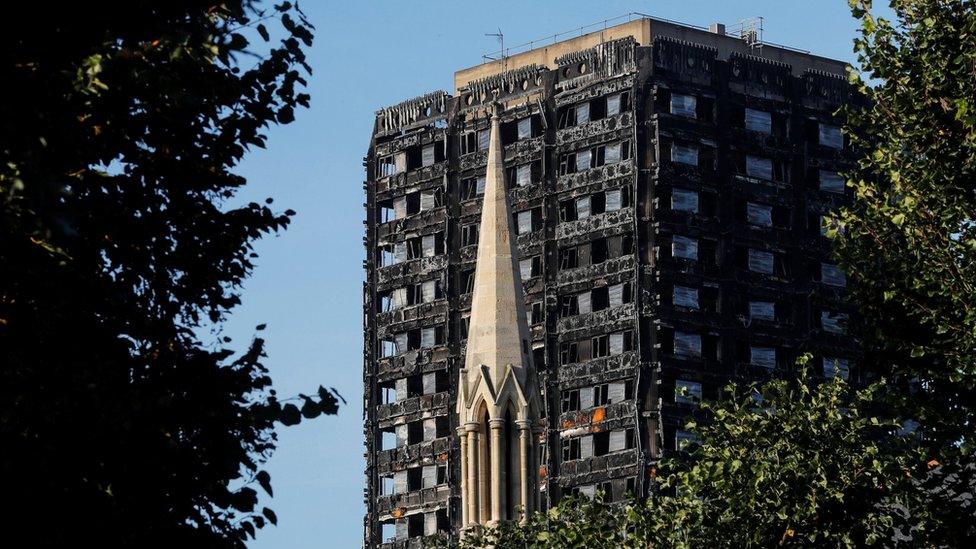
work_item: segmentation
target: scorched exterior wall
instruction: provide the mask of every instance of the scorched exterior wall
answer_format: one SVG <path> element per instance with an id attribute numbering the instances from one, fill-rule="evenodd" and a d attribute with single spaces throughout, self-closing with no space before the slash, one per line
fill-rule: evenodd
<path id="1" fill-rule="evenodd" d="M 420 547 L 430 534 L 456 535 L 460 521 L 458 424 L 454 412 L 458 370 L 463 360 L 480 206 L 477 178 L 484 175 L 487 152 L 478 133 L 489 128 L 486 107 L 496 92 L 505 104 L 503 139 L 535 357 L 546 407 L 540 489 L 548 506 L 567 493 L 604 491 L 612 501 L 647 492 L 654 463 L 689 438 L 680 426 L 697 413 L 696 398 L 716 398 L 724 384 L 784 375 L 802 351 L 822 358 L 856 360 L 858 347 L 843 332 L 842 281 L 832 267 L 819 216 L 847 200 L 845 189 L 833 193 L 829 173 L 850 167 L 852 155 L 831 129 L 841 124 L 832 113 L 851 98 L 841 63 L 770 46 L 755 51 L 738 39 L 651 20 L 648 32 L 568 53 L 544 66 L 530 64 L 464 84 L 455 97 L 439 91 L 379 111 L 367 157 L 364 310 L 364 431 L 366 439 L 365 547 Z M 847 363 L 827 361 L 827 374 Z"/>

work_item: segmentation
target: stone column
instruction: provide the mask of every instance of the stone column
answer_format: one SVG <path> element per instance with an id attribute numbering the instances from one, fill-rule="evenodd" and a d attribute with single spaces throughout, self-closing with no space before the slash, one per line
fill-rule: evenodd
<path id="1" fill-rule="evenodd" d="M 464 527 L 469 523 L 468 512 L 468 504 L 470 497 L 467 491 L 469 486 L 468 479 L 468 461 L 467 438 L 466 428 L 462 426 L 457 429 L 460 445 L 460 479 L 461 505 L 462 519 L 461 526 Z"/>
<path id="2" fill-rule="evenodd" d="M 541 467 L 541 461 L 543 456 L 541 454 L 541 446 L 538 441 L 545 431 L 540 427 L 537 426 L 532 432 L 535 442 L 532 446 L 532 462 L 534 483 L 532 492 L 535 509 L 542 510 L 541 494 L 539 486 L 539 471 Z"/>
<path id="3" fill-rule="evenodd" d="M 504 446 L 504 434 L 505 420 L 500 418 L 494 418 L 490 419 L 491 441 L 491 520 L 495 523 L 505 519 L 506 512 L 505 507 L 504 487 L 507 481 L 504 463 L 504 457 L 507 450 Z"/>
<path id="4" fill-rule="evenodd" d="M 520 420 L 516 422 L 518 427 L 519 437 L 519 444 L 520 490 L 520 499 L 522 510 L 521 522 L 525 522 L 529 515 L 534 509 L 534 495 L 532 492 L 532 480 L 533 476 L 532 467 L 533 460 L 532 455 L 532 449 L 533 445 L 531 440 L 532 432 L 531 428 L 532 422 L 528 420 Z"/>
<path id="5" fill-rule="evenodd" d="M 465 429 L 467 433 L 467 449 L 468 456 L 467 463 L 467 489 L 464 491 L 468 497 L 464 502 L 467 508 L 467 524 L 471 525 L 479 523 L 479 477 L 478 473 L 479 465 L 478 455 L 479 451 L 479 424 L 476 422 L 469 422 L 465 424 Z"/>
<path id="6" fill-rule="evenodd" d="M 477 477 L 478 487 L 478 497 L 477 510 L 478 514 L 474 519 L 477 524 L 484 524 L 490 522 L 491 516 L 491 486 L 490 482 L 492 465 L 489 451 L 490 441 L 490 432 L 487 421 L 479 424 L 478 469 Z"/>

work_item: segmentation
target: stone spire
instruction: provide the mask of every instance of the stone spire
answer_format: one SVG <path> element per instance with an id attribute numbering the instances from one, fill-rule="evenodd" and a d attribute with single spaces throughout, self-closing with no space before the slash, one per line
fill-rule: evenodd
<path id="1" fill-rule="evenodd" d="M 457 408 L 461 446 L 463 522 L 467 527 L 520 518 L 538 508 L 537 472 L 538 466 L 537 422 L 540 398 L 530 348 L 531 339 L 526 318 L 513 221 L 505 180 L 504 149 L 501 140 L 500 119 L 501 107 L 493 104 L 483 206 L 480 227 L 473 296 L 464 367 L 460 370 Z"/>
<path id="2" fill-rule="evenodd" d="M 531 367 L 531 358 L 528 346 L 531 341 L 525 315 L 524 300 L 513 227 L 513 218 L 506 189 L 503 147 L 501 143 L 499 118 L 497 114 L 492 118 L 483 203 L 480 225 L 474 286 L 465 364 L 469 366 L 469 377 L 473 374 L 471 366 L 484 366 L 497 392 L 507 367 L 512 366 L 520 382 L 525 383 L 527 369 Z"/>

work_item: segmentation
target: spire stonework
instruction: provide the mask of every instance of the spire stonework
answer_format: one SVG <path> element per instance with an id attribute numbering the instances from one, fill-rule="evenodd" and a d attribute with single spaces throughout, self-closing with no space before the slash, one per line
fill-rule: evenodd
<path id="1" fill-rule="evenodd" d="M 525 309 L 512 214 L 505 179 L 504 154 L 500 125 L 501 106 L 493 104 L 488 155 L 471 312 L 464 367 L 460 369 L 457 408 L 460 425 L 462 516 L 466 528 L 524 518 L 538 507 L 538 440 L 535 433 L 540 403 L 538 385 L 530 348 L 531 339 Z"/>

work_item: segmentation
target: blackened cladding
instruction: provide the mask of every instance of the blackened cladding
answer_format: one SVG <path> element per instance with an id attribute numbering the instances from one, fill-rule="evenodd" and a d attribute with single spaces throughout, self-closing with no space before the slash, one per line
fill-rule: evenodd
<path id="1" fill-rule="evenodd" d="M 468 83 L 454 96 L 439 91 L 379 111 L 367 158 L 364 311 L 364 432 L 366 440 L 365 547 L 421 547 L 427 535 L 457 536 L 461 520 L 458 421 L 453 409 L 458 371 L 464 359 L 486 158 L 487 106 L 496 94 L 507 104 L 501 131 L 533 349 L 545 406 L 539 488 L 545 508 L 566 494 L 604 492 L 611 502 L 648 491 L 654 461 L 680 449 L 690 436 L 682 427 L 702 398 L 716 398 L 724 384 L 783 375 L 800 352 L 812 352 L 826 375 L 854 375 L 858 348 L 842 331 L 850 312 L 842 300 L 844 279 L 831 260 L 823 232 L 823 215 L 850 198 L 835 176 L 853 161 L 831 112 L 851 97 L 840 63 L 789 52 L 770 59 L 776 48 L 764 47 L 760 57 L 733 38 L 698 32 L 701 43 L 670 37 L 689 35 L 659 23 L 661 35 L 645 46 L 627 37 L 561 56 L 553 68 L 530 65 Z"/>

